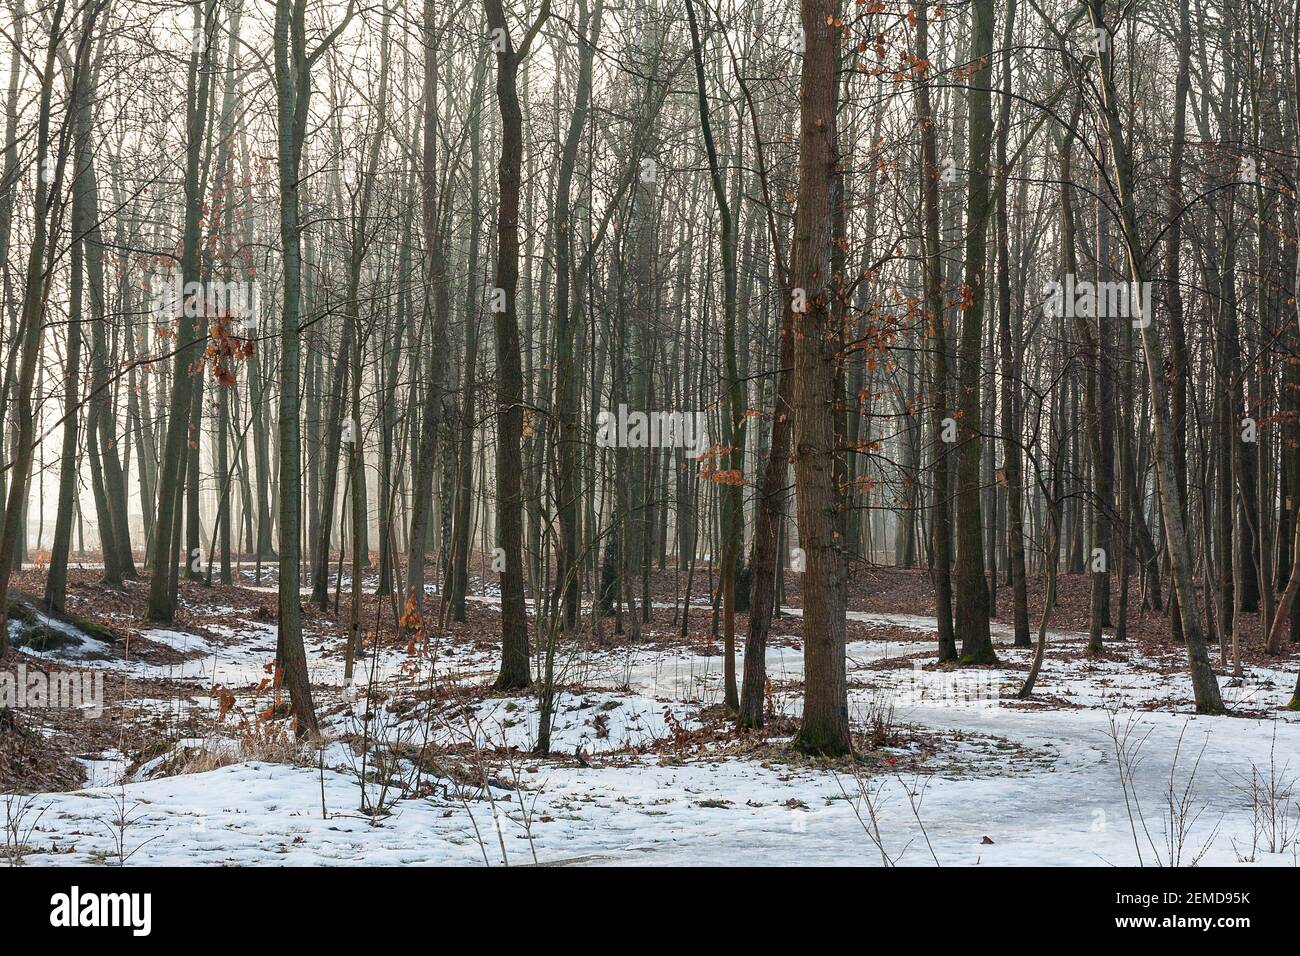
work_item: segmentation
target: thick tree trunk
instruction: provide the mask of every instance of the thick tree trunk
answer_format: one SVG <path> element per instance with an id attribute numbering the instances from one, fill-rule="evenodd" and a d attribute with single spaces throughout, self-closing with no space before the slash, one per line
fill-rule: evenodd
<path id="1" fill-rule="evenodd" d="M 805 663 L 805 694 L 803 718 L 796 744 L 805 751 L 833 756 L 852 750 L 848 718 L 844 634 L 846 608 L 844 542 L 840 532 L 843 503 L 842 490 L 836 486 L 837 351 L 840 337 L 831 322 L 833 289 L 831 271 L 831 185 L 836 166 L 837 74 L 840 33 L 838 0 L 800 0 L 805 45 L 801 71 L 799 180 L 791 268 L 792 300 L 796 330 L 794 348 L 795 463 L 800 544 L 806 559 L 803 588 Z"/>
<path id="2" fill-rule="evenodd" d="M 965 663 L 987 663 L 995 661 L 989 626 L 989 605 L 983 548 L 984 517 L 981 497 L 981 360 L 986 293 L 985 277 L 987 249 L 985 240 L 990 210 L 990 173 L 992 121 L 991 98 L 994 0 L 972 0 L 971 62 L 973 66 L 969 90 L 969 174 L 959 374 L 960 418 L 958 423 L 957 476 L 956 632 L 961 636 L 961 660 Z"/>

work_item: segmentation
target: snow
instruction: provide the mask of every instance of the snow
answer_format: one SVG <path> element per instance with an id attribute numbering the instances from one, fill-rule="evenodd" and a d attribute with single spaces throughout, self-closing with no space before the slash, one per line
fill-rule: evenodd
<path id="1" fill-rule="evenodd" d="M 665 706 L 682 728 L 691 729 L 699 726 L 689 707 L 678 703 L 665 703 L 639 695 L 614 695 L 594 693 L 580 695 L 558 694 L 551 744 L 553 751 L 571 754 L 580 749 L 587 754 L 648 747 L 673 735 L 665 716 Z M 479 747 L 507 746 L 529 751 L 536 745 L 541 716 L 533 698 L 512 697 L 486 701 L 478 705 L 464 728 L 448 721 L 438 736 L 450 743 L 472 738 Z"/>
<path id="2" fill-rule="evenodd" d="M 509 861 L 559 863 L 591 857 L 603 862 L 672 865 L 714 863 L 785 865 L 878 864 L 881 860 L 844 795 L 857 793 L 851 777 L 732 761 L 671 764 L 649 762 L 595 769 L 546 766 L 518 771 L 525 784 L 540 789 L 521 802 L 507 790 L 492 788 Z M 52 796 L 35 842 L 77 846 L 72 859 L 87 863 L 110 848 L 109 834 L 96 824 L 112 815 L 120 795 L 138 811 L 126 836 L 138 864 L 428 864 L 502 862 L 491 804 L 445 796 L 400 802 L 392 815 L 376 820 L 358 812 L 359 783 L 347 773 L 247 762 L 204 773 Z M 1030 741 L 1061 744 L 1054 768 L 993 777 L 939 774 L 930 778 L 919 810 L 925 833 L 912 815 L 905 788 L 919 785 L 908 778 L 879 779 L 878 814 L 885 850 L 904 864 L 930 865 L 926 833 L 942 865 L 1133 864 L 1137 859 L 1109 748 L 1104 713 L 1074 712 L 1067 728 L 1060 712 L 1006 712 L 983 723 L 986 730 L 1004 730 Z M 1250 846 L 1250 811 L 1236 776 L 1267 760 L 1271 739 L 1266 722 L 1200 718 L 1189 721 L 1189 739 L 1209 738 L 1197 778 L 1205 784 L 1200 797 L 1211 807 L 1193 829 L 1189 854 L 1219 828 L 1204 863 L 1233 864 Z M 1159 847 L 1159 796 L 1185 719 L 1159 713 L 1142 717 L 1148 736 L 1138 786 Z M 1260 864 L 1295 865 L 1294 854 L 1255 853 Z M 36 855 L 28 863 L 66 863 L 70 857 Z M 531 847 L 524 822 L 531 815 Z"/>
<path id="3" fill-rule="evenodd" d="M 86 769 L 86 783 L 88 788 L 99 788 L 112 786 L 120 783 L 126 771 L 127 762 L 126 755 L 115 749 L 111 749 L 99 754 L 82 756 L 77 759 Z"/>
<path id="4" fill-rule="evenodd" d="M 389 815 L 363 813 L 356 745 L 329 744 L 321 771 L 312 752 L 300 766 L 240 761 L 205 773 L 149 778 L 162 757 L 121 785 L 96 772 L 90 789 L 39 798 L 49 808 L 32 842 L 64 851 L 34 853 L 27 863 L 96 863 L 110 853 L 114 840 L 101 821 L 117 818 L 118 804 L 136 808 L 125 838 L 134 864 L 475 864 L 568 863 L 647 864 L 881 865 L 883 856 L 860 821 L 870 814 L 854 774 L 794 760 L 752 758 L 705 749 L 689 757 L 658 746 L 673 734 L 668 717 L 687 730 L 699 727 L 699 710 L 721 698 L 721 658 L 677 648 L 615 648 L 565 662 L 566 681 L 580 690 L 558 695 L 552 759 L 527 755 L 537 737 L 537 702 L 527 695 L 419 704 L 413 692 L 433 680 L 485 683 L 495 664 L 490 652 L 436 647 L 431 659 L 381 653 L 374 683 L 410 708 L 373 707 L 323 690 L 341 687 L 342 658 L 317 639 L 307 642 L 312 672 L 321 687 L 327 734 L 365 733 L 368 743 L 418 739 L 426 727 L 437 744 L 472 740 L 497 758 L 487 774 L 491 790 L 424 774 L 434 793 L 396 801 Z M 1189 683 L 1176 653 L 1146 658 L 1134 647 L 1112 645 L 1126 660 L 1091 660 L 1059 651 L 1078 648 L 1084 634 L 1051 633 L 1047 658 L 1031 707 L 1012 701 L 1024 669 L 961 672 L 953 677 L 918 676 L 914 662 L 933 663 L 933 644 L 924 640 L 857 640 L 848 646 L 851 715 L 887 712 L 940 745 L 917 774 L 877 763 L 862 771 L 886 855 L 908 865 L 1122 865 L 1168 858 L 1166 798 L 1171 779 L 1180 790 L 1195 769 L 1193 821 L 1183 843 L 1183 863 L 1225 864 L 1296 865 L 1297 844 L 1272 854 L 1258 835 L 1248 780 L 1274 762 L 1283 781 L 1300 773 L 1300 716 L 1283 711 L 1294 678 L 1287 671 L 1251 667 L 1240 682 L 1219 679 L 1227 701 L 1254 716 L 1205 717 L 1192 714 Z M 174 631 L 151 631 L 144 636 L 195 655 L 179 668 L 182 681 L 254 682 L 274 649 L 274 628 L 252 622 L 228 632 L 212 629 L 226 644 Z M 772 644 L 767 662 L 780 713 L 799 715 L 799 689 L 781 685 L 803 676 L 802 650 Z M 1142 744 L 1133 766 L 1133 787 L 1145 821 L 1131 826 L 1111 731 L 1113 722 Z M 853 619 L 920 633 L 934 631 L 934 621 L 920 616 L 849 612 Z M 1009 632 L 995 627 L 999 659 L 1023 669 L 1031 652 L 1008 646 Z M 370 681 L 370 657 L 358 662 L 358 683 Z M 968 683 L 983 680 L 973 701 L 962 696 Z M 1288 812 L 1300 824 L 1294 792 Z"/>
<path id="5" fill-rule="evenodd" d="M 56 647 L 45 650 L 33 648 L 24 643 L 34 626 L 12 617 L 8 622 L 9 638 L 21 652 L 38 659 L 70 659 L 89 666 L 105 662 L 110 653 L 107 645 L 79 628 L 46 615 L 40 615 L 40 627 L 58 634 L 63 638 Z"/>

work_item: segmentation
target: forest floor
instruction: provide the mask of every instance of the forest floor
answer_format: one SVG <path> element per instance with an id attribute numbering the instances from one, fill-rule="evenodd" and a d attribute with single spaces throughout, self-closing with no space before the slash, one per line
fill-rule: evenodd
<path id="1" fill-rule="evenodd" d="M 275 645 L 275 566 L 242 570 L 233 586 L 184 582 L 176 622 L 162 628 L 143 621 L 148 582 L 106 587 L 92 566 L 71 570 L 68 611 L 112 629 L 111 643 L 60 625 L 10 632 L 26 642 L 0 664 L 3 673 L 89 671 L 105 674 L 103 711 L 48 707 L 0 712 L 1 864 L 241 864 L 488 863 L 1059 865 L 1238 863 L 1295 866 L 1300 855 L 1300 715 L 1286 711 L 1300 657 L 1266 658 L 1257 629 L 1246 631 L 1240 680 L 1214 656 L 1229 716 L 1195 715 L 1181 648 L 1168 638 L 1168 619 L 1131 596 L 1129 639 L 1086 655 L 1087 578 L 1064 575 L 1041 676 L 1030 700 L 1015 699 L 1033 652 L 1011 646 L 1009 589 L 998 590 L 997 665 L 985 668 L 938 667 L 929 580 L 921 570 L 863 569 L 853 575 L 847 628 L 849 700 L 857 757 L 840 761 L 809 760 L 790 748 L 802 702 L 803 657 L 797 576 L 793 574 L 768 649 L 767 723 L 763 731 L 737 731 L 722 706 L 722 647 L 709 602 L 707 573 L 696 572 L 686 637 L 678 616 L 686 575 L 668 569 L 652 580 L 653 611 L 638 640 L 613 633 L 613 622 L 557 651 L 558 698 L 550 756 L 535 756 L 539 707 L 534 694 L 491 691 L 498 664 L 498 610 L 493 588 L 474 580 L 466 618 L 415 644 L 395 634 L 392 598 L 374 596 L 375 578 L 364 579 L 363 626 L 367 635 L 352 689 L 343 680 L 349 584 L 344 577 L 339 618 L 304 601 L 305 644 L 324 741 L 306 749 L 295 744 L 270 672 Z M 20 593 L 41 594 L 45 572 L 29 567 L 14 582 Z M 1031 631 L 1037 635 L 1039 593 L 1031 590 Z"/>

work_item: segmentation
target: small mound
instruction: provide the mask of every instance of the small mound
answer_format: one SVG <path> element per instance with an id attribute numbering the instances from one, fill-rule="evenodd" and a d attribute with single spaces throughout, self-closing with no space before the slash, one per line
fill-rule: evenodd
<path id="1" fill-rule="evenodd" d="M 49 739 L 28 727 L 16 712 L 9 708 L 0 708 L 0 793 L 33 793 L 75 790 L 83 785 L 85 778 L 85 768 Z"/>
<path id="2" fill-rule="evenodd" d="M 35 656 L 80 660 L 111 660 L 110 645 L 117 640 L 112 631 L 99 625 L 74 619 L 64 614 L 41 609 L 25 601 L 15 600 L 10 602 L 8 628 L 10 641 L 14 646 L 25 650 Z"/>

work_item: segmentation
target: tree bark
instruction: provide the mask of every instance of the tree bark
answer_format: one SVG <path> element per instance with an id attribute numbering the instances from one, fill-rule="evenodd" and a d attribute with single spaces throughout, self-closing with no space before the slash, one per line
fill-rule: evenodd
<path id="1" fill-rule="evenodd" d="M 518 279 L 520 191 L 523 147 L 522 116 L 517 89 L 517 71 L 537 34 L 550 15 L 550 0 L 543 0 L 542 7 L 517 48 L 513 46 L 501 0 L 484 0 L 489 26 L 497 40 L 497 98 L 502 121 L 501 154 L 498 166 L 499 198 L 495 286 L 501 299 L 501 310 L 494 313 L 497 366 L 496 400 L 497 410 L 496 480 L 499 542 L 504 554 L 504 568 L 500 574 L 502 629 L 502 663 L 494 688 L 501 690 L 524 688 L 530 684 L 528 629 L 524 592 L 521 462 L 523 414 L 523 379 L 516 302 Z"/>
<path id="2" fill-rule="evenodd" d="M 991 98 L 994 0 L 972 0 L 971 71 L 969 91 L 969 173 L 964 276 L 958 389 L 960 413 L 958 427 L 957 467 L 956 632 L 962 636 L 961 657 L 962 663 L 990 663 L 996 660 L 990 636 L 989 603 L 983 549 L 983 514 L 981 488 L 981 360 L 985 303 L 986 235 L 990 209 L 990 173 L 992 121 Z"/>
<path id="3" fill-rule="evenodd" d="M 955 661 L 957 654 L 952 613 L 952 544 L 949 467 L 945 420 L 950 417 L 946 312 L 943 296 L 943 263 L 940 246 L 939 174 L 935 126 L 928 79 L 922 75 L 916 85 L 916 110 L 921 149 L 920 180 L 924 224 L 924 292 L 926 308 L 926 334 L 929 369 L 927 406 L 930 429 L 931 457 L 930 529 L 931 541 L 930 574 L 935 594 L 939 662 Z M 917 7 L 917 58 L 923 62 L 928 62 L 928 5 L 922 4 Z"/>
<path id="4" fill-rule="evenodd" d="M 795 463 L 800 544 L 806 559 L 803 588 L 805 663 L 804 718 L 795 745 L 806 751 L 834 757 L 852 750 L 848 718 L 844 632 L 846 607 L 844 541 L 840 530 L 843 492 L 835 484 L 838 332 L 831 323 L 832 296 L 836 294 L 831 285 L 831 185 L 836 165 L 837 73 L 840 36 L 838 0 L 800 0 L 805 47 L 801 69 L 799 179 L 791 267 L 796 332 L 794 348 Z"/>
<path id="5" fill-rule="evenodd" d="M 1170 556 L 1171 572 L 1178 595 L 1183 631 L 1197 712 L 1217 715 L 1225 710 L 1205 645 L 1199 607 L 1195 599 L 1192 556 L 1183 518 L 1184 509 L 1176 472 L 1175 439 L 1165 379 L 1165 359 L 1156 323 L 1149 314 L 1140 327 L 1151 400 L 1155 438 L 1154 456 Z M 1105 129 L 1114 160 L 1123 232 L 1131 280 L 1140 291 L 1146 289 L 1145 249 L 1134 201 L 1131 160 L 1119 117 L 1109 42 L 1101 48 L 1102 106 Z M 1088 0 L 1089 17 L 1095 29 L 1105 29 L 1105 0 Z M 1143 308 L 1151 308 L 1143 294 Z"/>

